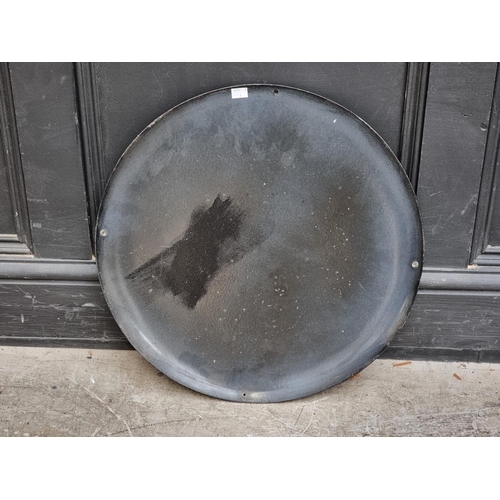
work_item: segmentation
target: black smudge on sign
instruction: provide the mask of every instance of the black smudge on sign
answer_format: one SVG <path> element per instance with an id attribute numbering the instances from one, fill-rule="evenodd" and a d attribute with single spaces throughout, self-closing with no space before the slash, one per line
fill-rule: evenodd
<path id="1" fill-rule="evenodd" d="M 144 293 L 151 289 L 152 284 L 178 297 L 187 308 L 194 309 L 199 300 L 207 293 L 209 284 L 221 269 L 241 259 L 243 255 L 260 241 L 255 240 L 249 245 L 242 245 L 239 241 L 245 218 L 244 212 L 234 204 L 231 198 L 218 195 L 211 206 L 198 207 L 192 213 L 188 229 L 177 241 L 131 273 L 126 278 L 137 285 Z"/>

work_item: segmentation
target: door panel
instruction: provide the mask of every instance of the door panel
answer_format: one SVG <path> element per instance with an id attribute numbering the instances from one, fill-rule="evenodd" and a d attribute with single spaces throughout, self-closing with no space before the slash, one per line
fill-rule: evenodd
<path id="1" fill-rule="evenodd" d="M 108 175 L 127 146 L 149 123 L 174 106 L 188 99 L 217 88 L 252 83 L 271 83 L 285 85 L 311 91 L 335 101 L 356 113 L 378 131 L 397 154 L 399 150 L 406 78 L 406 64 L 401 63 L 171 63 L 96 63 L 95 68 L 99 99 L 100 121 L 102 132 L 105 168 Z"/>
<path id="2" fill-rule="evenodd" d="M 69 63 L 10 63 L 10 72 L 17 126 L 35 257 L 67 259 L 88 259 L 92 257 L 91 251 L 87 203 L 82 161 L 73 64 Z"/>
<path id="3" fill-rule="evenodd" d="M 428 267 L 449 268 L 465 268 L 469 262 L 477 203 L 487 136 L 485 125 L 489 120 L 497 65 L 493 63 L 433 63 L 430 71 L 418 186 L 418 199 L 421 212 L 425 242 L 424 265 Z"/>

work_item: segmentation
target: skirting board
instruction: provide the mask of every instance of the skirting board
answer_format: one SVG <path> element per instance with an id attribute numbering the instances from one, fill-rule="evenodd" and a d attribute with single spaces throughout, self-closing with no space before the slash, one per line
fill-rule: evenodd
<path id="1" fill-rule="evenodd" d="M 112 317 L 104 298 L 99 283 L 95 281 L 29 280 L 5 280 L 0 280 L 0 345 L 18 345 L 122 349 L 131 347 Z M 420 289 L 406 323 L 398 333 L 382 356 L 387 358 L 471 361 L 500 361 L 500 290 L 462 290 Z"/>

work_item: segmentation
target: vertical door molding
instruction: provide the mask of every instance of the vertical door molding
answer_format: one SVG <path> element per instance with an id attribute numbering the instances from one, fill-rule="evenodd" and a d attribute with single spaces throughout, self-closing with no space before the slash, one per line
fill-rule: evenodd
<path id="1" fill-rule="evenodd" d="M 75 63 L 75 73 L 82 142 L 83 159 L 85 172 L 91 230 L 91 236 L 93 247 L 95 243 L 94 230 L 100 203 L 105 189 L 107 177 L 104 162 L 102 139 L 100 110 L 96 74 L 94 64 L 89 62 Z"/>
<path id="2" fill-rule="evenodd" d="M 406 81 L 405 98 L 401 134 L 399 157 L 402 164 L 406 171 L 415 192 L 417 192 L 417 184 L 420 160 L 425 113 L 427 91 L 430 67 L 430 63 L 415 63 L 408 63 Z"/>
<path id="3" fill-rule="evenodd" d="M 0 234 L 0 254 L 31 254 L 31 241 L 28 212 L 21 161 L 20 156 L 12 92 L 9 73 L 8 63 L 0 63 L 0 153 L 3 157 L 3 163 L 6 167 L 7 187 L 12 207 L 12 211 L 15 227 L 15 234 Z"/>

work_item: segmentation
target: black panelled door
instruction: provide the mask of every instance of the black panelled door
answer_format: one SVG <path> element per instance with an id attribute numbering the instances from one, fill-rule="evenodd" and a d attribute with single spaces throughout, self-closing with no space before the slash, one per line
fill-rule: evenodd
<path id="1" fill-rule="evenodd" d="M 500 360 L 500 239 L 499 156 L 500 87 L 497 63 L 51 63 L 0 63 L 0 297 L 0 343 L 92 347 L 129 347 L 106 306 L 97 277 L 94 255 L 93 229 L 106 182 L 121 154 L 141 130 L 164 112 L 187 99 L 217 88 L 254 83 L 273 83 L 304 89 L 328 98 L 355 112 L 382 136 L 402 162 L 417 194 L 425 237 L 424 268 L 419 292 L 406 324 L 396 336 L 385 355 L 406 358 Z"/>

